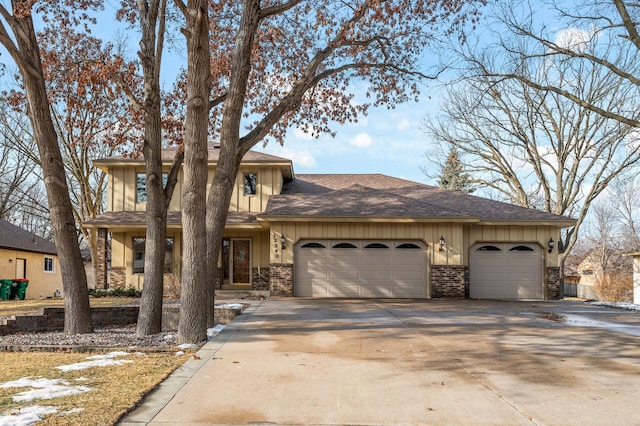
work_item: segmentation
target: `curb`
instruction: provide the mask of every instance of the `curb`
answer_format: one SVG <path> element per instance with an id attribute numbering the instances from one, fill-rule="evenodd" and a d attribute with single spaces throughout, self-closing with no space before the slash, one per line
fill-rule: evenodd
<path id="1" fill-rule="evenodd" d="M 224 344 L 228 342 L 248 318 L 262 305 L 263 301 L 253 303 L 248 307 L 219 333 L 210 340 L 196 353 L 199 359 L 195 359 L 192 357 L 160 383 L 158 387 L 144 397 L 136 408 L 123 416 L 116 424 L 122 426 L 136 426 L 149 423 L 173 398 L 177 393 L 202 367 L 205 363 L 212 359 Z"/>

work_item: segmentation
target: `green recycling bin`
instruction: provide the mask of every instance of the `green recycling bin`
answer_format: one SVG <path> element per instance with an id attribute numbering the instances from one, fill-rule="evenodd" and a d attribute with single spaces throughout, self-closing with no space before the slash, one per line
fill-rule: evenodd
<path id="1" fill-rule="evenodd" d="M 4 279 L 0 280 L 0 299 L 3 300 L 8 300 L 10 297 L 13 281 L 9 279 Z"/>
<path id="2" fill-rule="evenodd" d="M 12 297 L 12 299 L 16 297 L 20 300 L 24 300 L 26 295 L 26 290 L 28 286 L 29 281 L 26 279 L 14 279 L 13 282 L 14 285 L 12 286 L 14 297 Z"/>

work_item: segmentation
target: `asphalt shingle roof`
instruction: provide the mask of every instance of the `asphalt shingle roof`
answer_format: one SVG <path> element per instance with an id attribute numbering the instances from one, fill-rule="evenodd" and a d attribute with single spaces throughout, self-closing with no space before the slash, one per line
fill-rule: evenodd
<path id="1" fill-rule="evenodd" d="M 261 216 L 266 218 L 274 216 L 333 216 L 423 218 L 477 218 L 483 221 L 524 221 L 567 222 L 573 220 L 567 217 L 497 201 L 379 174 L 320 174 L 316 175 L 298 175 L 294 181 L 285 184 L 281 195 L 271 197 L 266 210 Z"/>
<path id="2" fill-rule="evenodd" d="M 55 243 L 27 231 L 4 220 L 0 220 L 0 248 L 48 254 L 57 254 Z"/>

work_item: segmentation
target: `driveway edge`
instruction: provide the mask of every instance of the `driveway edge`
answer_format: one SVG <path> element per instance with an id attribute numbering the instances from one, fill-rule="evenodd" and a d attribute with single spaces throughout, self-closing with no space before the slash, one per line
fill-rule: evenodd
<path id="1" fill-rule="evenodd" d="M 263 301 L 255 301 L 219 333 L 210 340 L 196 353 L 199 359 L 191 358 L 162 381 L 157 388 L 153 390 L 143 398 L 139 405 L 120 419 L 117 424 L 123 426 L 135 426 L 149 423 L 173 398 L 184 385 L 201 369 L 204 364 L 214 357 L 220 349 L 237 331 L 247 318 L 260 307 Z"/>

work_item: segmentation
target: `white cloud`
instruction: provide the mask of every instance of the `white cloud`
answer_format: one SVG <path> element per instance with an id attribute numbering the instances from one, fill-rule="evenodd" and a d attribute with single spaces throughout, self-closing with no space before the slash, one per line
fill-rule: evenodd
<path id="1" fill-rule="evenodd" d="M 350 145 L 363 148 L 366 147 L 370 147 L 372 144 L 372 139 L 370 135 L 366 133 L 363 132 L 358 134 L 349 141 Z"/>
<path id="2" fill-rule="evenodd" d="M 410 123 L 409 120 L 405 119 L 402 119 L 398 124 L 397 128 L 399 129 L 397 130 L 403 131 L 409 128 L 410 127 Z"/>
<path id="3" fill-rule="evenodd" d="M 595 33 L 576 28 L 566 28 L 557 32 L 555 43 L 562 48 L 569 49 L 580 52 L 584 52 L 587 48 L 589 43 Z"/>
<path id="4" fill-rule="evenodd" d="M 315 167 L 317 163 L 315 158 L 309 150 L 305 149 L 300 149 L 282 148 L 274 151 L 273 150 L 273 154 L 282 157 L 292 160 L 295 168 L 297 166 L 309 168 Z"/>

